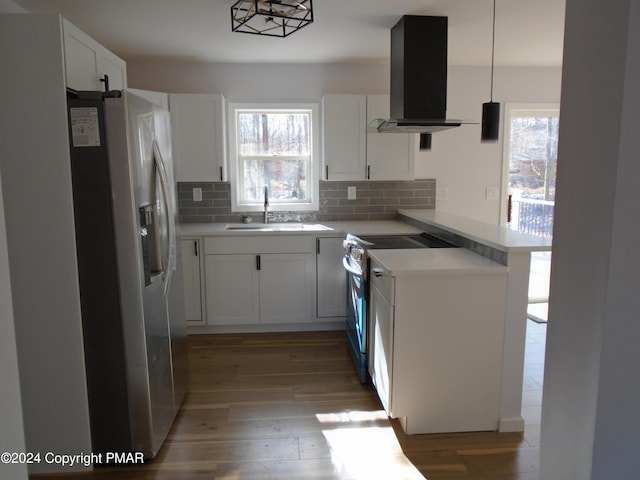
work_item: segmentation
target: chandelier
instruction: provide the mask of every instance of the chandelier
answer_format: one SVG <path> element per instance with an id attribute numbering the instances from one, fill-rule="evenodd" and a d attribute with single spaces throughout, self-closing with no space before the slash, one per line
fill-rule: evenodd
<path id="1" fill-rule="evenodd" d="M 312 0 L 238 0 L 231 8 L 232 31 L 260 35 L 280 37 L 285 37 L 307 25 L 313 22 Z"/>

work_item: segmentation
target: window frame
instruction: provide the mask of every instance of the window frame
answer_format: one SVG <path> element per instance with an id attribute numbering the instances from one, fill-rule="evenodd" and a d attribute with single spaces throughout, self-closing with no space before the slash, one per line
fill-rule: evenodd
<path id="1" fill-rule="evenodd" d="M 264 212 L 264 205 L 262 201 L 255 203 L 242 202 L 240 193 L 243 185 L 243 178 L 240 174 L 241 170 L 238 149 L 238 113 L 244 111 L 262 112 L 275 111 L 288 111 L 303 110 L 311 112 L 310 133 L 311 138 L 310 145 L 310 155 L 308 173 L 308 184 L 309 202 L 280 202 L 270 201 L 269 211 L 281 212 L 296 211 L 319 211 L 319 190 L 320 168 L 319 163 L 321 158 L 320 143 L 320 111 L 318 102 L 291 102 L 265 103 L 233 102 L 228 104 L 228 145 L 229 179 L 231 194 L 231 212 Z"/>

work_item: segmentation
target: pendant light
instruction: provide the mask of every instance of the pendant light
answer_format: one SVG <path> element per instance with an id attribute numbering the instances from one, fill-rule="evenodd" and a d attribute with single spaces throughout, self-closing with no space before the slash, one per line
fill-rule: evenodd
<path id="1" fill-rule="evenodd" d="M 429 151 L 431 150 L 432 140 L 432 134 L 430 133 L 421 133 L 419 137 L 419 150 L 422 151 Z"/>
<path id="2" fill-rule="evenodd" d="M 493 87 L 494 69 L 495 47 L 495 31 L 496 9 L 496 0 L 493 0 L 493 20 L 492 43 L 491 77 L 491 89 L 490 102 L 483 103 L 481 130 L 481 142 L 497 142 L 499 135 L 500 109 L 500 103 L 493 102 Z"/>

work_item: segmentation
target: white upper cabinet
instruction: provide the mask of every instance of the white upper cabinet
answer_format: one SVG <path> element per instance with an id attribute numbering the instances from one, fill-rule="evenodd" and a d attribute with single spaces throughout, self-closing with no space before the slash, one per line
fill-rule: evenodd
<path id="1" fill-rule="evenodd" d="M 323 99 L 323 153 L 324 159 L 322 176 L 323 180 L 363 180 L 366 169 L 366 133 L 365 129 L 366 115 L 366 95 L 326 95 Z"/>
<path id="2" fill-rule="evenodd" d="M 169 109 L 169 96 L 167 93 L 154 91 L 145 90 L 128 88 L 128 91 L 137 95 L 155 104 L 168 111 Z"/>
<path id="3" fill-rule="evenodd" d="M 227 180 L 225 132 L 225 98 L 219 94 L 170 94 L 169 99 L 172 124 L 174 156 L 176 169 L 176 179 L 180 182 L 218 182 Z"/>
<path id="4" fill-rule="evenodd" d="M 72 24 L 63 19 L 65 69 L 67 87 L 77 90 L 94 90 L 105 91 L 105 85 L 101 80 L 106 74 L 109 78 L 109 90 L 121 90 L 127 88 L 126 62 L 108 50 Z"/>
<path id="5" fill-rule="evenodd" d="M 323 180 L 414 180 L 414 147 L 415 135 L 409 134 L 367 132 L 367 126 L 373 120 L 379 118 L 389 118 L 389 95 L 325 95 L 323 99 L 323 149 Z"/>
<path id="6" fill-rule="evenodd" d="M 370 180 L 411 180 L 415 179 L 414 170 L 415 161 L 414 152 L 414 145 L 416 134 L 398 133 L 374 133 L 368 132 L 367 137 L 367 175 Z M 372 121 L 379 118 L 390 119 L 390 95 L 367 95 L 367 125 Z"/>

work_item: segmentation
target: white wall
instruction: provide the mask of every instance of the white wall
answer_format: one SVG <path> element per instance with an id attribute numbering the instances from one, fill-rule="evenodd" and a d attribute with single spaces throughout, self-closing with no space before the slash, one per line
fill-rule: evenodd
<path id="1" fill-rule="evenodd" d="M 640 136 L 640 1 L 567 0 L 565 40 L 555 216 L 554 243 L 541 434 L 540 480 L 568 479 L 619 480 L 639 478 L 640 460 L 637 436 L 640 429 L 640 305 L 637 298 L 640 287 L 640 230 L 637 186 L 640 182 Z"/>
<path id="2" fill-rule="evenodd" d="M 480 126 L 482 103 L 490 101 L 490 69 L 482 67 L 449 67 L 448 82 L 448 116 L 478 123 L 434 134 L 431 152 L 418 152 L 416 160 L 416 173 L 419 178 L 437 178 L 437 189 L 447 189 L 447 198 L 437 199 L 437 209 L 495 224 L 500 223 L 500 205 L 498 200 L 486 200 L 486 187 L 501 187 L 502 177 L 502 138 L 504 134 L 504 103 L 532 102 L 537 103 L 560 102 L 561 68 L 542 68 L 504 67 L 495 69 L 494 92 L 493 100 L 501 103 L 501 133 L 499 143 L 480 143 Z"/>
<path id="3" fill-rule="evenodd" d="M 0 395 L 0 452 L 25 452 L 25 444 L 17 357 L 13 308 L 10 281 L 2 187 L 0 175 L 0 320 L 0 385 L 2 385 L 2 395 Z M 16 480 L 27 479 L 27 469 L 25 464 L 10 464 L 0 463 L 0 478 Z"/>
<path id="4" fill-rule="evenodd" d="M 129 85 L 133 88 L 186 93 L 214 92 L 224 94 L 229 101 L 310 100 L 319 100 L 324 93 L 361 93 L 380 94 L 389 92 L 389 66 L 385 64 L 369 65 L 310 64 L 306 65 L 232 64 L 206 64 L 141 61 L 131 61 L 127 63 Z M 434 134 L 432 152 L 418 152 L 416 160 L 416 178 L 436 178 L 438 187 L 448 189 L 448 199 L 438 201 L 436 208 L 493 223 L 499 223 L 500 206 L 498 200 L 486 200 L 485 191 L 487 186 L 501 186 L 502 144 L 480 144 L 480 124 L 467 126 Z M 546 68 L 498 67 L 495 72 L 494 101 L 505 102 L 560 102 L 561 68 Z M 490 100 L 490 72 L 488 67 L 470 67 L 450 66 L 448 74 L 448 113 L 449 117 L 480 122 L 482 103 Z"/>
<path id="5" fill-rule="evenodd" d="M 10 263 L 10 274 L 26 448 L 32 452 L 78 453 L 91 451 L 91 445 L 76 254 L 64 77 L 60 18 L 53 15 L 0 15 L 0 63 L 5 67 L 0 78 L 2 92 L 25 92 L 24 95 L 12 94 L 3 96 L 3 120 L 0 132 L 0 159 L 7 245 Z M 42 462 L 29 465 L 29 473 L 70 472 L 71 468 Z"/>

